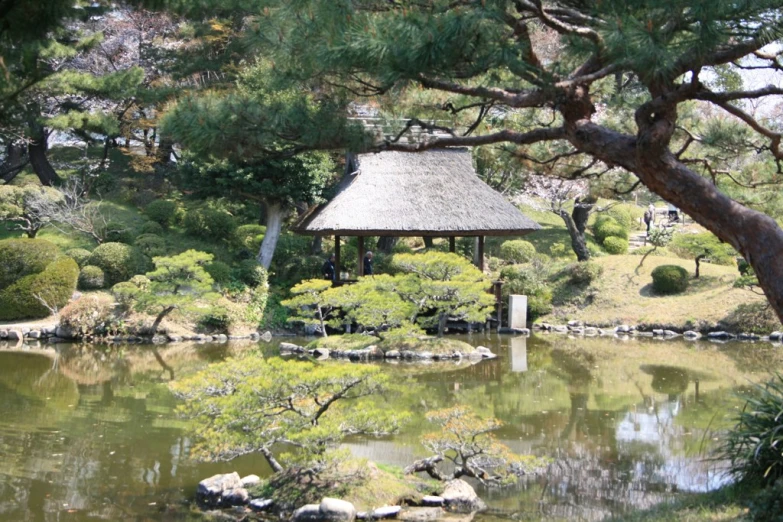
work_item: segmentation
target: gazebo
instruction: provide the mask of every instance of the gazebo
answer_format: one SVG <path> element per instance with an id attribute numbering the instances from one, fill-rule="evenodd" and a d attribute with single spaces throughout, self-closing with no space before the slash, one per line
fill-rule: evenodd
<path id="1" fill-rule="evenodd" d="M 340 241 L 342 236 L 357 236 L 359 245 L 358 275 L 363 276 L 364 236 L 384 236 L 401 237 L 412 236 L 449 237 L 450 252 L 455 252 L 455 237 L 478 237 L 478 266 L 483 270 L 484 236 L 521 236 L 541 229 L 538 224 L 524 215 L 500 194 L 479 179 L 473 167 L 470 151 L 464 148 L 448 148 L 415 153 L 391 151 L 347 156 L 345 175 L 331 200 L 310 210 L 297 224 L 293 231 L 306 235 L 335 236 L 336 266 L 340 267 Z"/>

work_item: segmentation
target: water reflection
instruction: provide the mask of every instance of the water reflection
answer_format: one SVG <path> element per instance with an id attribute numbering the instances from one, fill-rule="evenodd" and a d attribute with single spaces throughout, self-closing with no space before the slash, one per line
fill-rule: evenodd
<path id="1" fill-rule="evenodd" d="M 718 487 L 724 479 L 704 458 L 715 435 L 741 401 L 734 396 L 752 381 L 764 378 L 769 368 L 780 368 L 780 352 L 763 346 L 662 343 L 640 340 L 623 343 L 604 339 L 573 340 L 565 337 L 525 338 L 481 334 L 462 338 L 470 343 L 488 346 L 501 357 L 476 364 L 383 365 L 404 388 L 389 406 L 413 410 L 415 418 L 402 435 L 382 440 L 351 440 L 347 445 L 356 453 L 377 461 L 404 466 L 422 455 L 419 437 L 433 428 L 423 418 L 427 410 L 463 404 L 504 421 L 498 437 L 515 451 L 552 457 L 553 463 L 544 476 L 531 477 L 512 490 L 482 491 L 495 515 L 594 520 L 655 504 L 682 490 L 697 491 Z M 20 346 L 0 346 L 0 520 L 185 520 L 189 516 L 182 506 L 202 477 L 231 470 L 262 475 L 269 471 L 262 459 L 247 457 L 228 464 L 206 464 L 190 461 L 188 432 L 175 413 L 176 402 L 165 384 L 241 351 L 260 349 L 254 345 L 178 345 L 160 347 L 59 346 L 30 349 Z M 262 345 L 268 356 L 276 351 L 274 345 Z"/>

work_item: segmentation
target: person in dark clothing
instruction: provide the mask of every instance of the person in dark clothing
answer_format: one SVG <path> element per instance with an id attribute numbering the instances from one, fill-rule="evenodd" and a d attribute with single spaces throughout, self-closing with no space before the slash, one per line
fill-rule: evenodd
<path id="1" fill-rule="evenodd" d="M 324 264 L 322 268 L 322 272 L 324 279 L 332 281 L 336 281 L 336 270 L 335 261 L 336 257 L 335 254 L 331 254 L 328 260 Z"/>
<path id="2" fill-rule="evenodd" d="M 643 217 L 647 228 L 647 233 L 649 236 L 650 232 L 651 226 L 654 225 L 655 213 L 655 209 L 654 205 L 650 204 L 648 208 L 645 212 Z"/>
<path id="3" fill-rule="evenodd" d="M 363 260 L 363 272 L 365 276 L 373 275 L 373 265 L 372 267 L 373 253 L 370 251 L 368 251 L 365 256 Z"/>

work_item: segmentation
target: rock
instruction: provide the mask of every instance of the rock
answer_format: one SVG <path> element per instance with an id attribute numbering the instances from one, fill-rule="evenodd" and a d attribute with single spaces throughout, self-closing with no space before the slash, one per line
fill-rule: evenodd
<path id="1" fill-rule="evenodd" d="M 271 331 L 267 331 L 260 335 L 259 339 L 265 342 L 271 342 L 273 337 Z"/>
<path id="2" fill-rule="evenodd" d="M 384 359 L 384 353 L 377 345 L 372 345 L 366 348 L 367 352 L 367 357 L 371 359 Z"/>
<path id="3" fill-rule="evenodd" d="M 317 522 L 322 520 L 318 504 L 307 504 L 294 511 L 291 520 L 293 522 Z"/>
<path id="4" fill-rule="evenodd" d="M 439 507 L 419 507 L 415 508 L 408 508 L 400 512 L 397 519 L 409 522 L 423 522 L 436 520 L 440 518 L 445 514 L 443 509 Z"/>
<path id="5" fill-rule="evenodd" d="M 388 506 L 374 509 L 369 516 L 374 519 L 379 519 L 394 518 L 400 513 L 402 508 L 399 506 Z"/>
<path id="6" fill-rule="evenodd" d="M 390 359 L 395 359 L 400 357 L 400 352 L 397 350 L 390 350 L 385 353 L 385 358 Z"/>
<path id="7" fill-rule="evenodd" d="M 633 331 L 632 330 L 631 335 L 639 337 L 654 337 L 654 333 L 652 332 L 637 331 Z"/>
<path id="8" fill-rule="evenodd" d="M 583 335 L 584 333 L 584 328 L 582 327 L 569 327 L 569 328 L 571 332 L 572 333 L 576 335 Z"/>
<path id="9" fill-rule="evenodd" d="M 293 343 L 281 342 L 279 346 L 280 351 L 292 352 L 296 353 L 304 351 L 304 348 Z"/>
<path id="10" fill-rule="evenodd" d="M 24 335 L 21 331 L 17 330 L 9 330 L 8 333 L 7 338 L 12 341 L 15 341 L 22 340 Z"/>
<path id="11" fill-rule="evenodd" d="M 249 338 L 252 340 L 258 340 L 262 337 L 261 336 L 260 334 L 256 332 L 253 332 L 249 334 Z"/>
<path id="12" fill-rule="evenodd" d="M 252 487 L 261 483 L 261 480 L 259 476 L 252 474 L 245 477 L 241 478 L 241 486 L 244 488 Z"/>
<path id="13" fill-rule="evenodd" d="M 707 338 L 710 339 L 726 339 L 730 338 L 730 334 L 724 331 L 716 331 L 714 332 L 710 332 L 707 334 Z"/>
<path id="14" fill-rule="evenodd" d="M 324 497 L 319 507 L 320 520 L 327 522 L 352 522 L 356 517 L 356 509 L 352 503 L 343 500 L 332 498 Z"/>
<path id="15" fill-rule="evenodd" d="M 8 331 L 4 329 L 0 329 L 0 339 L 7 339 L 8 337 Z"/>
<path id="16" fill-rule="evenodd" d="M 477 347 L 476 348 L 476 353 L 480 354 L 482 358 L 495 358 L 496 356 L 491 350 L 483 346 L 479 346 Z"/>
<path id="17" fill-rule="evenodd" d="M 26 333 L 26 337 L 32 339 L 40 339 L 42 333 L 38 330 L 32 330 Z"/>
<path id="18" fill-rule="evenodd" d="M 465 513 L 484 510 L 487 506 L 478 496 L 473 488 L 466 482 L 460 479 L 447 481 L 444 491 L 439 495 L 444 499 L 444 503 L 447 510 L 456 512 Z"/>
<path id="19" fill-rule="evenodd" d="M 584 330 L 584 335 L 589 336 L 594 336 L 599 335 L 599 331 L 597 328 L 593 327 L 585 327 Z"/>
<path id="20" fill-rule="evenodd" d="M 569 331 L 567 326 L 563 325 L 557 325 L 553 327 L 552 326 L 552 331 L 556 332 L 557 333 L 566 333 Z"/>
<path id="21" fill-rule="evenodd" d="M 318 357 L 328 357 L 330 356 L 330 352 L 328 349 L 322 348 L 317 348 L 313 350 L 313 356 Z"/>
<path id="22" fill-rule="evenodd" d="M 631 328 L 627 325 L 620 325 L 615 328 L 615 333 L 627 333 L 631 331 Z"/>
<path id="23" fill-rule="evenodd" d="M 779 331 L 775 331 L 769 334 L 769 340 L 773 341 L 777 341 L 783 339 L 783 333 Z M 0 330 L 0 338 L 2 338 L 2 333 Z"/>
<path id="24" fill-rule="evenodd" d="M 271 507 L 273 503 L 273 499 L 269 499 L 257 498 L 259 499 L 254 499 L 249 502 L 249 507 L 256 511 L 266 511 Z"/>
<path id="25" fill-rule="evenodd" d="M 677 332 L 670 330 L 665 330 L 664 329 L 663 334 L 665 337 L 676 337 L 681 335 Z"/>
<path id="26" fill-rule="evenodd" d="M 702 337 L 702 335 L 698 332 L 690 330 L 683 332 L 683 336 L 688 339 L 698 339 Z"/>
<path id="27" fill-rule="evenodd" d="M 434 358 L 434 354 L 433 353 L 428 351 L 423 351 L 425 352 L 420 352 L 416 355 L 418 359 L 426 360 L 430 360 Z"/>
<path id="28" fill-rule="evenodd" d="M 654 336 L 663 336 L 664 334 L 664 330 L 662 329 L 653 329 L 652 332 Z"/>
<path id="29" fill-rule="evenodd" d="M 214 339 L 215 341 L 223 343 L 228 341 L 228 336 L 224 334 L 219 334 L 214 337 Z"/>
<path id="30" fill-rule="evenodd" d="M 206 342 L 210 342 L 214 341 L 214 337 L 210 335 L 206 335 L 203 337 L 203 341 Z"/>
<path id="31" fill-rule="evenodd" d="M 445 503 L 444 497 L 428 495 L 422 498 L 422 504 L 425 506 L 443 506 Z"/>
<path id="32" fill-rule="evenodd" d="M 168 335 L 167 338 L 169 342 L 178 342 L 182 341 L 182 337 L 181 336 L 173 335 Z"/>
<path id="33" fill-rule="evenodd" d="M 42 335 L 48 337 L 55 335 L 56 327 L 56 325 L 53 325 L 49 326 L 45 326 L 41 328 Z"/>
<path id="34" fill-rule="evenodd" d="M 220 500 L 224 491 L 237 489 L 242 487 L 240 477 L 238 473 L 234 472 L 226 474 L 218 474 L 203 480 L 198 484 L 197 493 L 197 498 L 201 501 L 212 505 L 217 504 Z"/>
<path id="35" fill-rule="evenodd" d="M 530 329 L 526 328 L 518 328 L 502 327 L 498 329 L 498 333 L 503 334 L 520 334 L 525 335 L 530 334 Z M 540 325 L 534 325 L 534 329 L 541 329 Z"/>
<path id="36" fill-rule="evenodd" d="M 248 491 L 242 487 L 229 489 L 223 491 L 221 495 L 220 504 L 226 506 L 240 506 L 248 504 L 250 497 Z"/>
<path id="37" fill-rule="evenodd" d="M 167 336 L 163 335 L 154 335 L 152 338 L 152 342 L 155 344 L 163 344 L 167 342 L 168 342 Z"/>
<path id="38" fill-rule="evenodd" d="M 572 327 L 583 327 L 585 322 L 577 320 L 567 321 L 567 326 Z"/>

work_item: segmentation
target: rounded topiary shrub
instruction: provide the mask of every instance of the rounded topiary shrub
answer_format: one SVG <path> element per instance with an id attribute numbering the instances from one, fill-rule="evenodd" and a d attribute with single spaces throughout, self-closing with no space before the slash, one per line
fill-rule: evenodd
<path id="1" fill-rule="evenodd" d="M 263 266 L 259 265 L 257 261 L 253 259 L 249 259 L 241 262 L 238 268 L 238 275 L 240 280 L 246 284 L 253 287 L 262 286 L 266 286 L 267 282 L 267 272 Z"/>
<path id="2" fill-rule="evenodd" d="M 97 266 L 87 265 L 80 270 L 78 281 L 78 287 L 83 290 L 91 290 L 103 288 L 105 282 L 105 278 L 103 270 Z"/>
<path id="3" fill-rule="evenodd" d="M 69 330 L 78 337 L 82 337 L 90 335 L 99 335 L 108 333 L 112 330 L 114 302 L 111 296 L 104 293 L 97 293 L 83 296 L 79 299 L 68 304 L 60 313 L 60 325 Z"/>
<path id="4" fill-rule="evenodd" d="M 116 242 L 128 244 L 133 244 L 135 233 L 130 227 L 125 224 L 116 222 L 109 222 L 106 226 L 104 236 L 106 242 Z"/>
<path id="5" fill-rule="evenodd" d="M 208 273 L 217 284 L 227 284 L 231 279 L 231 267 L 225 263 L 219 261 L 215 261 L 204 266 L 205 271 Z"/>
<path id="6" fill-rule="evenodd" d="M 141 226 L 140 231 L 141 234 L 147 234 L 162 235 L 164 232 L 164 228 L 158 223 L 154 221 L 147 221 Z"/>
<path id="7" fill-rule="evenodd" d="M 78 266 L 74 260 L 67 257 L 63 257 L 49 264 L 40 273 L 24 276 L 0 292 L 0 320 L 10 320 L 40 318 L 49 316 L 53 311 L 58 310 L 67 304 L 76 288 L 79 271 Z"/>
<path id="8" fill-rule="evenodd" d="M 177 202 L 169 200 L 156 200 L 147 205 L 144 211 L 148 218 L 166 228 L 175 223 L 178 212 L 178 206 Z"/>
<path id="9" fill-rule="evenodd" d="M 616 255 L 623 254 L 627 253 L 629 246 L 628 240 L 621 237 L 609 236 L 604 240 L 603 245 L 604 249 L 610 254 Z"/>
<path id="10" fill-rule="evenodd" d="M 502 243 L 500 247 L 500 258 L 508 262 L 515 263 L 524 263 L 529 262 L 532 257 L 536 252 L 535 246 L 530 242 L 522 240 L 510 240 Z"/>
<path id="11" fill-rule="evenodd" d="M 629 236 L 628 230 L 624 228 L 612 218 L 609 218 L 600 220 L 593 229 L 594 235 L 597 241 L 602 244 L 603 244 L 607 237 L 619 237 L 627 240 Z"/>
<path id="12" fill-rule="evenodd" d="M 25 276 L 41 272 L 59 256 L 59 248 L 52 243 L 41 239 L 9 239 L 0 241 L 0 289 L 5 288 Z"/>
<path id="13" fill-rule="evenodd" d="M 79 267 L 84 267 L 87 263 L 88 260 L 91 255 L 91 252 L 85 249 L 79 248 L 75 248 L 66 251 L 65 255 L 76 261 Z"/>
<path id="14" fill-rule="evenodd" d="M 623 204 L 619 205 L 616 205 L 610 208 L 607 212 L 608 215 L 617 221 L 618 224 L 627 230 L 633 230 L 638 223 L 638 218 L 643 214 L 643 210 L 638 207 L 635 207 L 628 204 Z"/>
<path id="15" fill-rule="evenodd" d="M 689 280 L 689 274 L 685 268 L 675 265 L 662 265 L 655 268 L 652 272 L 653 288 L 656 293 L 661 294 L 675 294 L 683 292 L 687 289 Z"/>
<path id="16" fill-rule="evenodd" d="M 261 225 L 250 224 L 240 226 L 236 229 L 235 236 L 236 240 L 239 245 L 252 251 L 256 251 L 258 250 L 266 232 L 266 227 Z"/>
<path id="17" fill-rule="evenodd" d="M 147 271 L 149 267 L 149 261 L 140 250 L 132 246 L 120 243 L 104 243 L 97 247 L 92 253 L 88 261 L 88 264 L 97 266 L 103 270 L 105 275 L 105 282 L 108 287 L 122 281 L 126 281 L 134 275 L 143 273 Z"/>
<path id="18" fill-rule="evenodd" d="M 603 267 L 593 262 L 587 261 L 572 264 L 567 267 L 566 271 L 568 275 L 569 283 L 576 285 L 587 285 L 597 280 L 603 274 Z"/>
<path id="19" fill-rule="evenodd" d="M 192 236 L 209 238 L 216 241 L 229 239 L 233 238 L 237 228 L 237 224 L 235 219 L 232 215 L 225 211 L 211 208 L 202 208 L 188 211 L 186 215 L 183 223 L 186 230 Z"/>
<path id="20" fill-rule="evenodd" d="M 145 255 L 149 257 L 165 256 L 166 252 L 166 243 L 164 239 L 157 235 L 153 234 L 142 234 L 136 238 L 134 245 Z"/>

